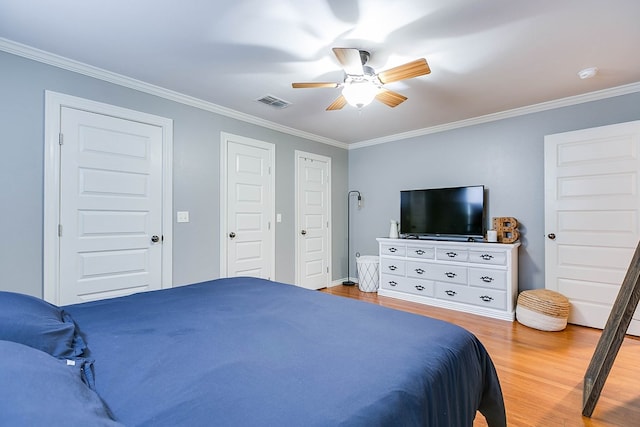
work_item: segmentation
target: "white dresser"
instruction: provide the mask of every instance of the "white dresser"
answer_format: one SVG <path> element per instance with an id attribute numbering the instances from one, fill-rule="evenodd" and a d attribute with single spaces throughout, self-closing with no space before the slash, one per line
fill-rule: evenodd
<path id="1" fill-rule="evenodd" d="M 518 252 L 519 242 L 512 244 L 378 238 L 380 262 L 380 280 L 378 294 L 445 308 L 501 319 L 513 321 L 515 316 L 515 306 L 518 288 Z"/>

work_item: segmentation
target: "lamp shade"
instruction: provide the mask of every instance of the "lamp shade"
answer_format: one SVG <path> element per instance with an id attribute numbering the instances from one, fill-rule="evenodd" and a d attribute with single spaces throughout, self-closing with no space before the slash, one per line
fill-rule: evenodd
<path id="1" fill-rule="evenodd" d="M 351 80 L 346 83 L 342 91 L 342 94 L 350 105 L 359 108 L 361 108 L 371 103 L 377 94 L 379 89 L 375 84 L 368 80 Z"/>

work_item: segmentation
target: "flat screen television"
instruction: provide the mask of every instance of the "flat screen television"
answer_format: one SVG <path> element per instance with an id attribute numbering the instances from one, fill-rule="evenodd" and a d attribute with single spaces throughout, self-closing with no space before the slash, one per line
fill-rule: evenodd
<path id="1" fill-rule="evenodd" d="M 472 186 L 401 191 L 400 224 L 400 231 L 401 237 L 410 238 L 434 238 L 458 240 L 475 240 L 484 236 L 485 228 L 485 201 L 483 185 Z"/>

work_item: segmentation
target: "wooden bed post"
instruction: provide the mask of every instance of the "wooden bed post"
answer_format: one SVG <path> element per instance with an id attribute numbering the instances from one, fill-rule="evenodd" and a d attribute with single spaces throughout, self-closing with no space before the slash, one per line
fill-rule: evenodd
<path id="1" fill-rule="evenodd" d="M 591 417 L 596 404 L 608 375 L 625 336 L 627 330 L 640 298 L 640 242 L 637 247 L 611 312 L 584 377 L 583 392 L 583 407 L 582 416 Z"/>

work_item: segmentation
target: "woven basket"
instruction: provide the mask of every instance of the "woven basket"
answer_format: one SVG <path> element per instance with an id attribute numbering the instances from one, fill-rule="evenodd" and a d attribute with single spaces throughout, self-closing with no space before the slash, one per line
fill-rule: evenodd
<path id="1" fill-rule="evenodd" d="M 560 293 L 546 289 L 537 289 L 524 291 L 520 293 L 517 300 L 516 317 L 520 323 L 533 328 L 545 331 L 559 331 L 566 328 L 570 305 L 568 299 Z"/>

